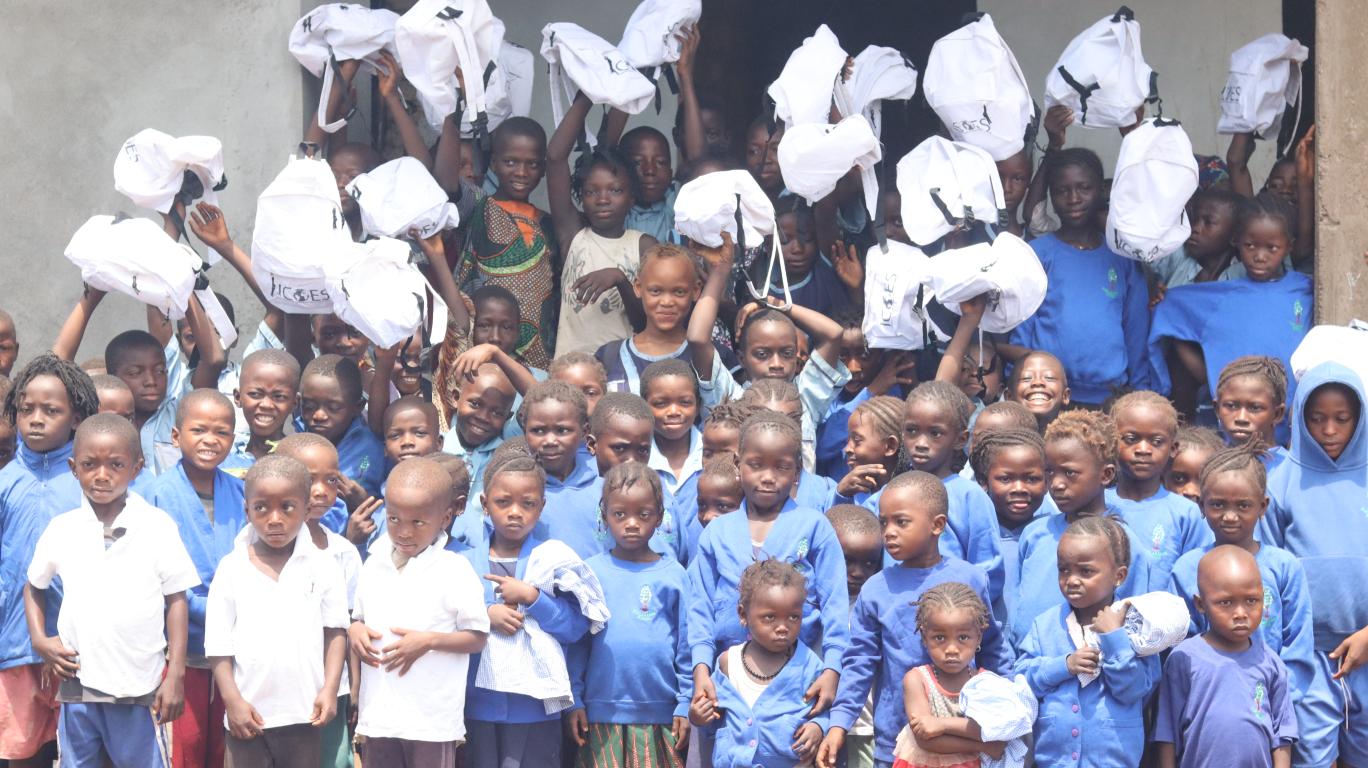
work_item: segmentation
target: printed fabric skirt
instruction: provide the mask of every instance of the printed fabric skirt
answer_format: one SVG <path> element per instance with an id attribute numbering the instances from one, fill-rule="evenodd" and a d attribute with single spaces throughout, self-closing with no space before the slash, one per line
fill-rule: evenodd
<path id="1" fill-rule="evenodd" d="M 607 723 L 590 723 L 586 745 L 578 750 L 576 768 L 683 768 L 683 760 L 674 750 L 674 740 L 669 726 L 657 725 L 631 725 Z"/>

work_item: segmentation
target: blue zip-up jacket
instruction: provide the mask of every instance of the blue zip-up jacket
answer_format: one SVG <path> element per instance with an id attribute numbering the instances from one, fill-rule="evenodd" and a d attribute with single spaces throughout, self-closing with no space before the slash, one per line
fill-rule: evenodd
<path id="1" fill-rule="evenodd" d="M 839 671 L 849 635 L 849 607 L 844 556 L 835 532 L 823 514 L 788 501 L 776 518 L 757 557 L 753 550 L 744 501 L 740 508 L 713 521 L 703 531 L 696 556 L 688 567 L 690 582 L 688 633 L 691 655 L 690 671 L 702 664 L 712 670 L 719 652 L 748 638 L 737 614 L 739 580 L 745 568 L 759 559 L 774 558 L 793 564 L 806 578 L 807 595 L 799 641 L 815 649 L 819 645 L 827 668 Z"/>
<path id="2" fill-rule="evenodd" d="M 590 723 L 671 725 L 673 717 L 687 717 L 692 690 L 692 681 L 685 624 L 687 609 L 687 575 L 683 567 L 666 555 L 652 563 L 630 563 L 604 553 L 585 561 L 600 579 L 612 618 L 601 632 L 583 638 L 570 647 L 566 656 L 576 708 L 584 708 Z"/>
<path id="3" fill-rule="evenodd" d="M 1151 389 L 1146 347 L 1150 324 L 1147 283 L 1138 263 L 1114 253 L 1105 245 L 1085 252 L 1063 242 L 1052 233 L 1030 241 L 1049 280 L 1045 299 L 1034 315 L 1013 331 L 1012 342 L 1028 348 L 1046 350 L 1059 358 L 1067 372 L 1073 400 L 1100 405 L 1119 387 Z"/>
<path id="4" fill-rule="evenodd" d="M 558 540 L 570 546 L 583 560 L 611 549 L 612 541 L 601 521 L 600 506 L 602 484 L 592 457 L 586 458 L 584 454 L 577 454 L 574 467 L 564 481 L 547 474 L 545 492 L 546 503 L 541 516 L 533 530 L 533 536 L 540 540 Z"/>
<path id="5" fill-rule="evenodd" d="M 383 442 L 373 433 L 363 416 L 357 416 L 348 427 L 336 445 L 339 458 L 339 470 L 342 475 L 360 484 L 370 495 L 378 498 L 382 497 L 382 485 L 385 479 L 385 458 Z M 297 417 L 295 421 L 296 431 L 303 432 L 307 430 L 302 419 Z"/>
<path id="6" fill-rule="evenodd" d="M 0 669 L 42 663 L 42 659 L 33 648 L 24 613 L 23 590 L 37 540 L 52 518 L 81 506 L 82 492 L 67 463 L 73 450 L 70 442 L 48 453 L 36 453 L 27 448 L 21 439 L 18 443 L 14 459 L 0 471 Z M 61 594 L 60 585 L 56 581 L 48 591 L 47 614 L 50 634 L 54 634 Z"/>
<path id="7" fill-rule="evenodd" d="M 792 748 L 794 733 L 805 722 L 814 722 L 826 733 L 829 723 L 828 715 L 822 714 L 810 719 L 806 717 L 812 703 L 803 699 L 806 691 L 824 670 L 823 660 L 799 642 L 793 655 L 757 699 L 753 707 L 748 705 L 726 675 L 721 672 L 714 678 L 718 704 L 724 719 L 717 724 L 712 765 L 717 768 L 790 768 L 800 762 Z M 732 675 L 745 675 L 744 670 L 733 670 Z"/>
<path id="8" fill-rule="evenodd" d="M 1157 493 L 1147 499 L 1136 501 L 1121 498 L 1113 488 L 1105 490 L 1105 500 L 1109 509 L 1113 509 L 1142 542 L 1144 554 L 1150 559 L 1152 585 L 1157 588 L 1167 584 L 1175 562 L 1182 555 L 1193 550 L 1210 546 L 1214 541 L 1214 536 L 1196 504 L 1181 495 L 1172 493 L 1161 485 Z"/>

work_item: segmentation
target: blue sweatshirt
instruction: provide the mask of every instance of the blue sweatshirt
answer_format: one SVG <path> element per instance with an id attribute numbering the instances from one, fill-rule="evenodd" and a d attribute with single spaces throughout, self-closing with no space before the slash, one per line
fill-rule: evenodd
<path id="1" fill-rule="evenodd" d="M 357 416 L 348 427 L 336 444 L 336 448 L 339 455 L 339 470 L 342 475 L 356 482 L 366 489 L 367 493 L 377 498 L 382 497 L 381 487 L 385 478 L 385 458 L 383 442 L 373 433 L 362 416 Z M 302 418 L 295 417 L 295 428 L 297 432 L 307 431 Z"/>
<path id="2" fill-rule="evenodd" d="M 720 673 L 714 678 L 719 708 L 723 710 L 723 720 L 717 725 L 712 764 L 714 768 L 790 768 L 800 762 L 792 747 L 794 734 L 800 726 L 810 720 L 806 716 L 812 705 L 803 699 L 806 691 L 824 670 L 823 659 L 798 642 L 793 655 L 755 701 L 754 706 L 748 705 L 726 673 Z M 828 728 L 828 717 L 825 713 L 810 719 L 826 732 Z M 745 675 L 745 670 L 729 669 L 730 675 Z"/>
<path id="3" fill-rule="evenodd" d="M 813 648 L 819 647 L 828 669 L 839 670 L 849 635 L 849 607 L 844 556 L 835 532 L 823 514 L 788 501 L 776 518 L 758 553 L 754 552 L 745 505 L 713 521 L 702 531 L 696 556 L 690 563 L 688 637 L 691 650 L 690 672 L 701 663 L 713 671 L 718 653 L 747 639 L 736 609 L 739 602 L 739 580 L 745 568 L 760 559 L 774 558 L 793 564 L 806 578 L 807 594 L 799 641 Z"/>
<path id="4" fill-rule="evenodd" d="M 799 478 L 793 500 L 800 506 L 820 511 L 824 511 L 836 503 L 836 482 L 827 477 L 800 468 Z"/>
<path id="5" fill-rule="evenodd" d="M 1151 389 L 1145 345 L 1149 331 L 1148 286 L 1138 263 L 1114 253 L 1104 244 L 1096 249 L 1084 251 L 1062 242 L 1054 233 L 1030 241 L 1049 280 L 1045 299 L 1035 314 L 1013 332 L 1012 343 L 1049 352 L 1062 360 L 1074 401 L 1101 404 L 1118 388 Z"/>
<path id="6" fill-rule="evenodd" d="M 186 474 L 182 462 L 169 469 L 156 479 L 147 500 L 154 506 L 163 510 L 176 522 L 182 540 L 199 575 L 200 584 L 187 592 L 189 619 L 188 654 L 204 655 L 205 612 L 210 585 L 221 559 L 233 550 L 236 537 L 247 523 L 245 507 L 243 482 L 220 470 L 214 472 L 214 518 L 212 522 L 205 516 L 203 505 Z"/>
<path id="7" fill-rule="evenodd" d="M 1140 501 L 1124 499 L 1113 489 L 1105 490 L 1105 500 L 1109 509 L 1113 509 L 1142 542 L 1144 552 L 1150 561 L 1151 582 L 1157 589 L 1167 584 L 1174 564 L 1181 555 L 1198 548 L 1209 547 L 1214 541 L 1214 536 L 1196 504 L 1181 495 L 1172 493 L 1161 485 L 1155 495 Z"/>
<path id="8" fill-rule="evenodd" d="M 575 465 L 564 481 L 547 474 L 545 492 L 546 503 L 541 516 L 533 530 L 533 536 L 540 540 L 559 540 L 569 546 L 584 560 L 611 549 L 612 540 L 601 520 L 600 507 L 602 483 L 592 458 L 577 453 Z"/>
<path id="9" fill-rule="evenodd" d="M 838 694 L 831 712 L 831 724 L 849 731 L 858 718 L 871 692 L 875 692 L 874 707 L 875 755 L 892 755 L 897 734 L 907 722 L 901 682 L 909 669 L 931 662 L 916 628 L 917 601 L 924 592 L 938 584 L 956 582 L 967 584 L 988 604 L 987 579 L 981 569 L 955 557 L 944 557 L 937 565 L 923 569 L 907 568 L 900 564 L 885 568 L 865 582 L 851 610 L 851 640 L 843 660 Z M 1005 675 L 1012 670 L 1012 651 L 1005 643 L 995 619 L 983 635 L 981 648 L 976 659 L 977 666 Z"/>
<path id="10" fill-rule="evenodd" d="M 601 632 L 583 638 L 568 649 L 567 661 L 576 709 L 585 708 L 589 723 L 642 724 L 670 725 L 674 716 L 687 717 L 692 690 L 692 682 L 685 624 L 687 608 L 687 575 L 683 567 L 667 556 L 652 563 L 636 563 L 620 560 L 605 552 L 585 561 L 600 579 L 612 618 Z"/>
<path id="11" fill-rule="evenodd" d="M 850 397 L 843 389 L 837 396 L 831 405 L 826 418 L 818 429 L 815 448 L 816 468 L 818 473 L 837 482 L 844 478 L 849 469 L 846 463 L 844 451 L 849 435 L 849 417 L 858 405 L 871 397 L 867 388 Z"/>

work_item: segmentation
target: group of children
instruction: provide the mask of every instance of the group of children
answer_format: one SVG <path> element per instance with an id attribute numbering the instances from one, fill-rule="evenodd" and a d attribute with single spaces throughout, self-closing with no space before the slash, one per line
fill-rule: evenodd
<path id="1" fill-rule="evenodd" d="M 977 333 L 987 299 L 926 308 L 949 335 L 921 354 L 867 348 L 861 329 L 864 271 L 853 243 L 873 241 L 872 224 L 841 216 L 848 189 L 813 207 L 785 193 L 768 120 L 750 122 L 740 163 L 730 155 L 728 118 L 693 89 L 697 29 L 682 40 L 677 173 L 669 139 L 609 111 L 597 147 L 569 163 L 592 103 L 581 94 L 549 140 L 533 120 L 511 116 L 493 131 L 489 152 L 461 135 L 457 114 L 429 150 L 396 92 L 399 65 L 392 58 L 379 86 L 407 153 L 424 162 L 461 210 L 461 227 L 415 241 L 450 312 L 444 342 L 426 349 L 421 335 L 384 349 L 335 316 L 291 316 L 268 303 L 221 210 L 207 203 L 173 213 L 237 270 L 268 311 L 236 367 L 195 298 L 178 326 L 149 309 L 148 330 L 123 331 L 90 363 L 72 362 L 103 293 L 87 286 L 53 346 L 18 370 L 4 396 L 0 489 L 0 755 L 14 765 L 50 764 L 54 736 L 64 764 L 221 766 L 455 766 L 743 766 L 1212 765 L 1368 765 L 1368 604 L 1357 591 L 1368 574 L 1368 443 L 1362 422 L 1364 384 L 1349 368 L 1328 362 L 1289 382 L 1285 362 L 1307 328 L 1311 297 L 1295 205 L 1310 203 L 1307 145 L 1255 196 L 1247 186 L 1248 136 L 1232 143 L 1228 191 L 1217 177 L 1191 201 L 1194 234 L 1182 252 L 1151 270 L 1115 254 L 1103 240 L 1106 178 L 1096 154 L 1064 145 L 1067 108 L 1044 116 L 1050 146 L 1034 175 L 1029 150 L 1000 163 L 1013 233 L 1029 237 L 1050 281 L 1044 305 L 1010 336 Z M 707 248 L 674 232 L 672 205 L 681 180 L 740 166 L 774 199 L 792 303 L 747 294 L 759 249 Z M 1186 601 L 1190 636 L 1162 655 L 1143 648 L 1133 598 L 1168 591 Z M 327 153 L 354 236 L 362 232 L 346 184 L 381 161 L 370 146 L 334 142 Z M 1029 714 L 986 715 L 968 688 L 995 674 L 1028 688 Z M 14 320 L 0 312 L 0 373 L 9 376 L 19 350 Z M 884 185 L 886 237 L 906 242 L 895 185 Z M 944 251 L 993 233 L 981 225 L 946 237 Z M 358 63 L 342 61 L 335 87 L 346 92 Z M 528 202 L 545 177 L 551 213 Z"/>

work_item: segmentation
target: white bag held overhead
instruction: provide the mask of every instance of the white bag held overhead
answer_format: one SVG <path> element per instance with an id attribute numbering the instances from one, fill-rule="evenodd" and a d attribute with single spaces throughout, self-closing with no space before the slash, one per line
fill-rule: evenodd
<path id="1" fill-rule="evenodd" d="M 779 76 L 766 90 L 775 105 L 775 115 L 788 128 L 807 123 L 828 123 L 830 116 L 830 110 L 834 98 L 842 114 L 853 114 L 846 100 L 845 85 L 839 81 L 848 56 L 830 29 L 824 23 L 791 54 Z"/>
<path id="2" fill-rule="evenodd" d="M 177 194 L 182 190 L 186 170 L 198 177 L 203 190 L 203 198 L 210 203 L 218 202 L 215 192 L 226 185 L 221 142 L 216 138 L 205 136 L 174 137 L 149 127 L 137 133 L 124 143 L 117 154 L 114 165 L 115 188 L 136 204 L 163 213 L 171 212 Z"/>
<path id="3" fill-rule="evenodd" d="M 890 240 L 885 253 L 879 246 L 872 247 L 866 255 L 865 306 L 862 328 L 869 348 L 916 350 L 924 347 L 929 334 L 934 333 L 948 339 L 947 335 L 933 324 L 926 311 L 927 303 L 933 299 L 933 292 L 924 284 L 931 260 L 919 248 Z"/>
<path id="4" fill-rule="evenodd" d="M 384 237 L 354 244 L 324 266 L 332 311 L 340 319 L 356 328 L 372 342 L 386 349 L 408 338 L 420 329 L 432 301 L 427 282 L 417 267 L 410 263 L 411 250 L 406 242 Z"/>
<path id="5" fill-rule="evenodd" d="M 411 229 L 417 229 L 419 237 L 424 238 L 442 230 L 456 227 L 460 221 L 458 211 L 424 165 L 413 157 L 400 157 L 356 177 L 348 187 L 348 193 L 359 205 L 363 228 L 367 234 L 392 238 L 407 238 Z"/>
<path id="6" fill-rule="evenodd" d="M 991 333 L 1007 333 L 1032 316 L 1043 302 L 1047 287 L 1047 277 L 1033 249 L 1024 241 L 1008 232 L 1000 232 L 991 244 L 981 243 L 943 253 L 931 259 L 926 274 L 927 284 L 942 304 L 956 314 L 961 314 L 959 304 L 983 294 L 988 294 L 987 309 L 980 324 L 981 330 Z"/>
<path id="7" fill-rule="evenodd" d="M 1222 134 L 1252 133 L 1256 138 L 1276 138 L 1286 109 L 1298 104 L 1301 90 L 1301 66 L 1306 60 L 1310 51 L 1296 40 L 1276 32 L 1261 37 L 1233 52 L 1230 58 L 1230 74 L 1221 94 L 1222 113 L 1218 123 L 1218 132 Z"/>
<path id="8" fill-rule="evenodd" d="M 269 302 L 286 312 L 306 314 L 326 314 L 332 312 L 332 303 L 324 277 L 323 265 L 342 257 L 352 244 L 350 233 L 342 212 L 335 178 L 327 163 L 321 159 L 291 158 L 286 166 L 259 196 L 252 241 L 252 271 Z"/>
<path id="9" fill-rule="evenodd" d="M 1291 372 L 1298 381 L 1310 370 L 1326 362 L 1336 362 L 1353 370 L 1359 375 L 1362 382 L 1368 382 L 1368 328 L 1360 321 L 1354 321 L 1348 326 L 1317 325 L 1310 329 L 1290 357 Z"/>
<path id="10" fill-rule="evenodd" d="M 910 100 L 916 93 L 917 71 L 901 52 L 893 48 L 872 45 L 867 47 L 855 57 L 851 79 L 846 85 L 851 114 L 863 114 L 870 124 L 876 137 L 881 136 L 881 122 L 882 102 L 888 100 Z"/>
<path id="11" fill-rule="evenodd" d="M 1178 122 L 1160 118 L 1147 120 L 1123 138 L 1115 170 L 1106 229 L 1107 244 L 1118 254 L 1147 263 L 1164 257 L 1178 250 L 1189 237 L 1191 229 L 1185 206 L 1198 187 L 1198 171 L 1190 140 Z"/>
<path id="12" fill-rule="evenodd" d="M 199 272 L 204 267 L 200 257 L 186 245 L 170 238 L 160 225 L 146 219 L 121 216 L 100 215 L 92 217 L 76 231 L 65 250 L 66 257 L 81 270 L 83 283 L 102 291 L 123 293 L 145 304 L 156 307 L 162 314 L 172 319 L 184 317 Z"/>
<path id="13" fill-rule="evenodd" d="M 880 145 L 864 115 L 854 114 L 835 124 L 804 123 L 785 130 L 778 147 L 777 158 L 786 187 L 813 204 L 832 193 L 841 179 L 854 167 L 860 167 L 866 205 L 872 219 L 878 199 L 878 186 L 873 169 L 882 157 Z"/>
<path id="14" fill-rule="evenodd" d="M 932 135 L 900 160 L 897 165 L 897 188 L 901 195 L 901 210 L 904 228 L 913 242 L 926 246 L 957 229 L 966 228 L 976 220 L 1006 225 L 1006 206 L 1000 177 L 994 160 L 985 150 L 970 144 L 955 142 Z"/>
<path id="15" fill-rule="evenodd" d="M 526 48 L 504 40 L 499 47 L 496 63 L 485 89 L 487 105 L 487 129 L 490 133 L 510 117 L 530 115 L 534 72 L 534 55 Z M 463 119 L 461 125 L 461 135 L 465 138 L 475 138 L 477 125 Z"/>
<path id="16" fill-rule="evenodd" d="M 639 114 L 652 102 L 656 93 L 655 85 L 633 67 L 620 51 L 601 38 L 573 23 L 553 23 L 544 26 L 541 55 L 548 63 L 553 116 L 557 125 L 563 119 L 567 105 L 573 101 L 578 90 L 595 104 L 606 104 L 629 114 Z M 586 139 L 591 147 L 596 143 L 595 137 L 586 128 Z"/>
<path id="17" fill-rule="evenodd" d="M 1122 6 L 1116 13 L 1100 20 L 1072 40 L 1047 78 L 1045 86 L 1045 108 L 1061 103 L 1072 109 L 1080 126 L 1095 128 L 1112 128 L 1129 127 L 1137 122 L 1135 112 L 1146 101 L 1157 100 L 1157 76 L 1142 58 L 1140 27 L 1129 7 Z"/>
<path id="18" fill-rule="evenodd" d="M 1024 149 L 1026 129 L 1035 119 L 1035 109 L 1026 80 L 1014 55 L 996 29 L 990 16 L 984 12 L 977 20 L 963 26 L 938 40 L 931 49 L 923 80 L 924 93 L 928 103 L 948 129 L 953 140 L 982 147 L 997 161 L 1005 160 Z"/>
<path id="19" fill-rule="evenodd" d="M 618 48 L 626 59 L 639 70 L 677 62 L 680 56 L 680 43 L 677 36 L 681 31 L 697 24 L 702 12 L 702 0 L 643 0 L 635 9 L 628 21 Z"/>
<path id="20" fill-rule="evenodd" d="M 674 207 L 675 227 L 680 234 L 705 247 L 714 248 L 723 246 L 722 231 L 730 232 L 734 243 L 746 242 L 750 246 L 758 245 L 764 237 L 773 233 L 775 215 L 774 206 L 747 170 L 731 170 L 704 174 L 683 185 L 677 194 Z M 736 214 L 739 203 L 741 212 L 742 232 L 737 233 Z"/>
<path id="21" fill-rule="evenodd" d="M 327 122 L 327 104 L 334 79 L 336 62 L 346 60 L 360 60 L 373 71 L 383 68 L 379 54 L 383 49 L 395 54 L 395 25 L 400 16 L 391 11 L 369 8 L 358 4 L 332 3 L 314 8 L 296 22 L 290 33 L 289 50 L 305 69 L 323 81 L 317 115 L 319 125 L 325 132 L 334 133 L 348 122 L 348 115 L 331 122 Z"/>
<path id="22" fill-rule="evenodd" d="M 503 23 L 493 15 L 486 0 L 418 0 L 398 21 L 395 28 L 395 44 L 405 76 L 417 91 L 428 123 L 435 130 L 440 131 L 445 120 L 461 106 L 461 87 L 454 70 L 460 66 L 465 88 L 461 121 L 480 135 L 487 131 L 489 106 L 486 91 L 486 79 L 492 77 L 491 66 L 497 59 L 505 31 Z"/>

